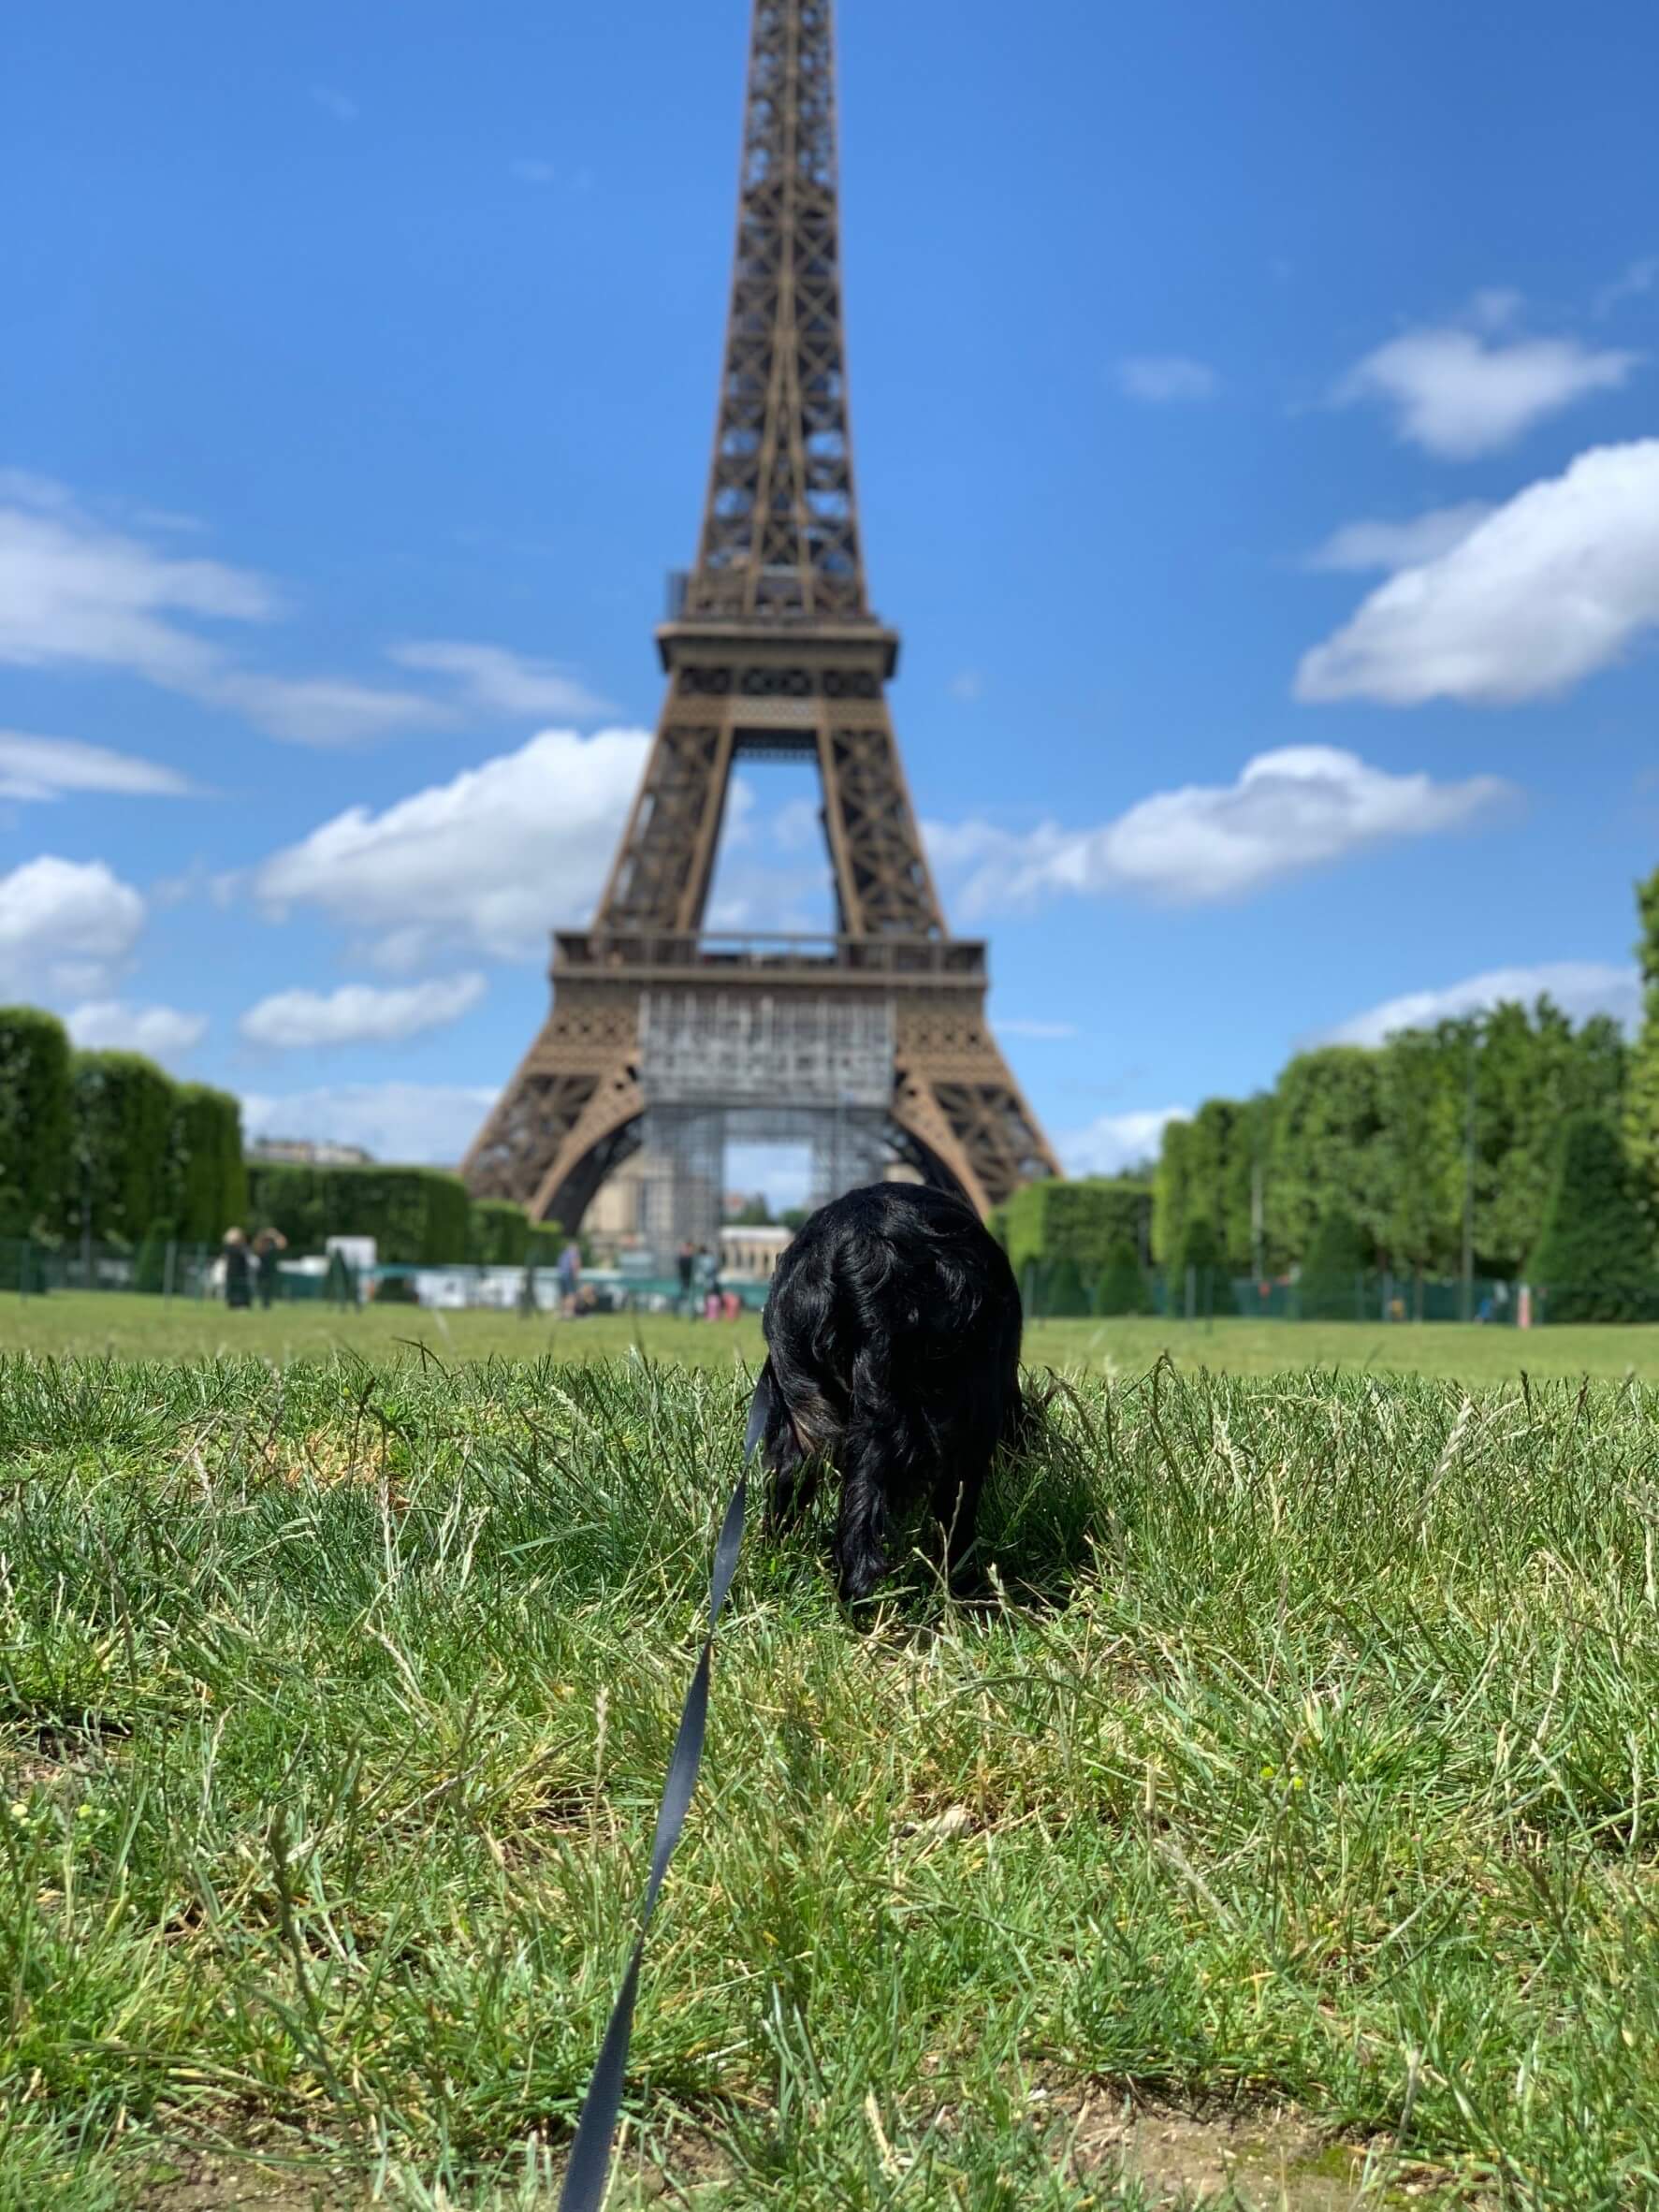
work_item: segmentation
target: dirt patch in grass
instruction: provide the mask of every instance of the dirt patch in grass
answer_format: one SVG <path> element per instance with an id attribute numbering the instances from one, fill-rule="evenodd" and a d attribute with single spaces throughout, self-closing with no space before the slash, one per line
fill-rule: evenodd
<path id="1" fill-rule="evenodd" d="M 1074 2089 L 1055 2094 L 1049 2109 L 1067 2113 L 1072 2140 L 1070 2164 L 1075 2175 L 1138 2180 L 1156 2202 L 1200 2205 L 1221 2202 L 1247 2212 L 1353 2212 L 1353 2208 L 1402 2207 L 1453 2202 L 1449 2175 L 1395 2160 L 1387 2143 L 1365 2145 L 1333 2140 L 1296 2107 L 1198 2113 L 1154 2102 L 1142 2103 L 1104 2087 L 1089 2093 Z"/>
<path id="2" fill-rule="evenodd" d="M 145 2183 L 134 2200 L 137 2212 L 369 2212 L 371 2198 L 366 2182 L 352 2180 L 323 2167 L 301 2175 L 248 2161 L 192 2158 L 182 2162 L 176 2171 Z"/>

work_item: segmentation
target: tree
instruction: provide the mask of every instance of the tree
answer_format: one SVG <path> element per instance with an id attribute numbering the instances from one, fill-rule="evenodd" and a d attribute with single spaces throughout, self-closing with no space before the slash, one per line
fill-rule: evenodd
<path id="1" fill-rule="evenodd" d="M 137 1054 L 112 1051 L 77 1054 L 72 1058 L 70 1094 L 72 1166 L 65 1210 L 70 1225 L 95 1240 L 136 1245 L 154 1219 L 166 1213 L 176 1181 L 172 1140 L 177 1092 L 161 1070 Z"/>
<path id="2" fill-rule="evenodd" d="M 1415 1273 L 1452 1271 L 1460 1261 L 1465 1167 L 1464 1146 L 1468 1059 L 1478 1036 L 1473 1025 L 1447 1023 L 1433 1030 L 1409 1030 L 1390 1036 L 1378 1057 L 1377 1243 L 1396 1271 Z"/>
<path id="3" fill-rule="evenodd" d="M 1145 1185 L 1124 1178 L 1093 1177 L 1071 1180 L 1047 1179 L 1027 1184 L 1014 1193 L 1007 1206 L 1009 1257 L 1019 1278 L 1032 1263 L 1051 1266 L 1065 1258 L 1076 1262 L 1082 1283 L 1094 1280 L 1115 1242 L 1126 1238 L 1139 1248 L 1146 1229 L 1153 1196 Z"/>
<path id="4" fill-rule="evenodd" d="M 1045 1317 L 1082 1317 L 1089 1313 L 1088 1300 L 1078 1260 L 1067 1253 L 1054 1262 L 1042 1285 L 1041 1304 Z"/>
<path id="5" fill-rule="evenodd" d="M 64 1224 L 70 1156 L 70 1048 L 65 1029 L 53 1016 L 29 1007 L 0 1007 L 0 1237 L 58 1232 Z"/>
<path id="6" fill-rule="evenodd" d="M 1121 1238 L 1112 1248 L 1096 1285 L 1094 1310 L 1097 1316 L 1142 1315 L 1151 1310 L 1149 1288 L 1140 1257 L 1133 1244 Z"/>
<path id="7" fill-rule="evenodd" d="M 1360 1228 L 1373 1239 L 1381 1226 L 1379 1143 L 1382 1127 L 1379 1099 L 1380 1055 L 1374 1051 L 1346 1045 L 1326 1047 L 1295 1056 L 1283 1070 L 1276 1086 L 1270 1160 L 1271 1204 L 1278 1246 L 1285 1258 L 1307 1261 L 1321 1219 L 1334 1210 L 1353 1208 Z"/>
<path id="8" fill-rule="evenodd" d="M 1360 1317 L 1359 1291 L 1366 1262 L 1365 1241 L 1350 1214 L 1334 1208 L 1318 1225 L 1302 1269 L 1300 1284 L 1300 1310 L 1302 1319 L 1352 1319 Z"/>
<path id="9" fill-rule="evenodd" d="M 1568 1117 L 1561 1131 L 1555 1171 L 1529 1273 L 1543 1296 L 1545 1318 L 1551 1321 L 1600 1321 L 1651 1318 L 1659 1309 L 1659 1288 L 1655 1285 L 1650 1224 L 1639 1201 L 1637 1178 L 1611 1117 L 1582 1111 Z"/>
<path id="10" fill-rule="evenodd" d="M 169 1201 L 182 1243 L 199 1244 L 217 1244 L 230 1225 L 244 1225 L 248 1198 L 241 1136 L 240 1101 L 232 1095 L 201 1084 L 185 1084 L 176 1091 L 169 1145 L 173 1186 Z"/>
<path id="11" fill-rule="evenodd" d="M 1191 1120 L 1185 1117 L 1166 1122 L 1162 1134 L 1158 1162 L 1154 1180 L 1151 1244 L 1154 1258 L 1166 1268 L 1174 1264 L 1181 1248 L 1192 1200 L 1194 1143 Z"/>
<path id="12" fill-rule="evenodd" d="M 1630 1052 L 1623 1117 L 1623 1137 L 1637 1179 L 1637 1188 L 1651 1223 L 1659 1223 L 1659 868 L 1636 889 L 1642 935 L 1636 948 L 1643 983 L 1643 1016 L 1637 1038 Z"/>

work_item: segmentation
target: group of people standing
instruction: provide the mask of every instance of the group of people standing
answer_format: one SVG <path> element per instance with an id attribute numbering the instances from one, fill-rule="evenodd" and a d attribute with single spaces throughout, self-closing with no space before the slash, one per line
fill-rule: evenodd
<path id="1" fill-rule="evenodd" d="M 720 1281 L 719 1261 L 706 1245 L 694 1245 L 689 1239 L 682 1243 L 676 1259 L 680 1296 L 680 1310 L 690 1317 L 701 1317 L 708 1320 L 735 1319 L 741 1312 L 741 1301 L 736 1292 L 726 1289 Z"/>
<path id="2" fill-rule="evenodd" d="M 255 1294 L 261 1306 L 269 1308 L 278 1291 L 280 1255 L 286 1247 L 286 1241 L 275 1228 L 261 1230 L 251 1244 L 244 1230 L 237 1226 L 226 1230 L 224 1242 L 225 1292 L 226 1307 L 245 1310 L 252 1306 Z"/>

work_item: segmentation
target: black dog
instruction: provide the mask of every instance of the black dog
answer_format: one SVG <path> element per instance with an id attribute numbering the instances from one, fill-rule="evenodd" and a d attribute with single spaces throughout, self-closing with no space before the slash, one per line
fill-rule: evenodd
<path id="1" fill-rule="evenodd" d="M 826 1463 L 842 1479 L 835 1549 L 841 1594 L 850 1601 L 866 1597 L 888 1569 L 886 1540 L 890 1516 L 924 1497 L 945 1532 L 947 1574 L 972 1546 L 982 1487 L 998 1445 L 1012 1439 L 1023 1415 L 1018 1371 L 1022 1316 L 1009 1259 L 964 1200 L 930 1187 L 885 1184 L 853 1191 L 813 1214 L 783 1253 L 773 1280 L 763 1323 L 769 1354 L 758 1382 L 751 1422 L 771 1483 L 769 1523 L 787 1526 L 808 1508 Z"/>

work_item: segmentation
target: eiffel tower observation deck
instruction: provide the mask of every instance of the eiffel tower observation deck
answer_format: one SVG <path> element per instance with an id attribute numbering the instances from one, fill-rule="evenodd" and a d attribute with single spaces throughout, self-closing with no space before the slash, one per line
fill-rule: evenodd
<path id="1" fill-rule="evenodd" d="M 735 259 L 713 454 L 697 557 L 656 636 L 668 688 L 650 755 L 591 927 L 555 937 L 551 1012 L 473 1144 L 462 1171 L 474 1196 L 506 1198 L 575 1229 L 605 1177 L 643 1142 L 679 1157 L 687 1183 L 719 1189 L 714 1156 L 732 1125 L 750 1142 L 804 1141 L 814 1154 L 814 1199 L 874 1175 L 894 1157 L 986 1212 L 1025 1180 L 1058 1173 L 1055 1158 L 987 1026 L 985 945 L 950 935 L 927 864 L 886 705 L 900 640 L 869 610 L 855 493 L 842 314 L 832 0 L 754 0 Z M 834 885 L 836 930 L 822 938 L 720 939 L 703 927 L 734 764 L 753 758 L 799 760 L 817 769 Z M 682 1206 L 674 1231 L 708 1231 Z"/>

